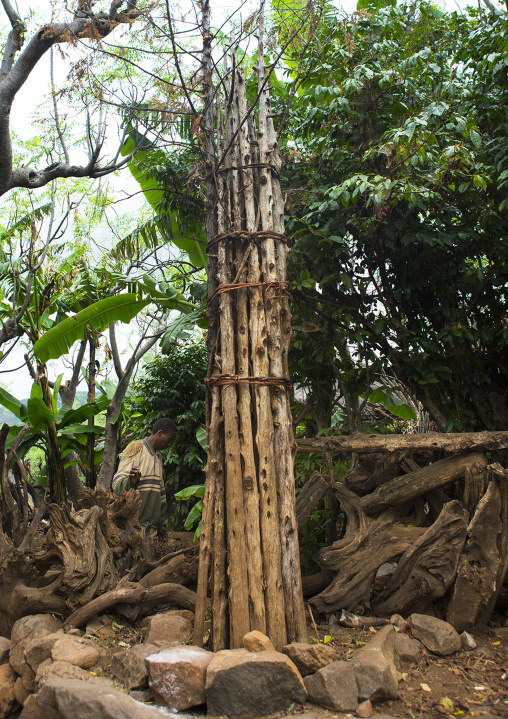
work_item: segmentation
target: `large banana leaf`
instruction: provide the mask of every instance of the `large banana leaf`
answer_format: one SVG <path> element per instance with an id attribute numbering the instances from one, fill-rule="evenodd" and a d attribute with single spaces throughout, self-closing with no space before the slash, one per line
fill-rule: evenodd
<path id="1" fill-rule="evenodd" d="M 88 434 L 100 435 L 104 434 L 105 430 L 104 426 L 98 425 L 86 425 L 74 424 L 59 430 L 59 435 L 68 435 L 73 436 L 76 434 Z"/>
<path id="2" fill-rule="evenodd" d="M 49 214 L 52 208 L 52 203 L 46 203 L 41 205 L 19 219 L 13 224 L 6 228 L 0 228 L 0 239 L 3 240 L 13 236 L 16 232 L 30 228 L 34 220 L 41 220 L 45 215 Z"/>
<path id="3" fill-rule="evenodd" d="M 154 246 L 160 242 L 173 244 L 187 254 L 191 263 L 197 267 L 206 267 L 206 239 L 204 228 L 197 232 L 193 231 L 187 236 L 186 228 L 178 212 L 174 211 L 159 214 L 137 229 L 121 242 L 127 244 L 135 242 L 139 236 L 150 246 Z M 133 176 L 139 184 L 147 200 L 158 214 L 161 210 L 164 198 L 164 192 L 157 179 L 150 171 L 151 165 L 147 151 L 139 149 L 129 162 L 128 166 Z M 149 149 L 152 145 L 132 127 L 121 151 L 122 156 L 126 156 L 133 152 L 137 146 L 141 145 Z"/>
<path id="4" fill-rule="evenodd" d="M 15 415 L 19 420 L 25 420 L 27 416 L 27 407 L 23 403 L 8 392 L 0 387 L 0 404 Z"/>
<path id="5" fill-rule="evenodd" d="M 134 279 L 118 271 L 102 270 L 101 273 L 111 279 L 120 287 L 135 291 L 145 295 L 150 298 L 153 302 L 168 309 L 173 309 L 178 310 L 183 313 L 190 313 L 196 309 L 196 305 L 184 299 L 181 293 L 166 282 L 158 282 L 145 273 L 142 280 Z"/>
<path id="6" fill-rule="evenodd" d="M 126 293 L 106 298 L 95 303 L 73 316 L 62 321 L 45 333 L 34 345 L 34 352 L 41 362 L 45 363 L 51 359 L 56 359 L 67 353 L 76 341 L 84 339 L 88 327 L 102 332 L 111 322 L 120 322 L 128 323 L 148 304 L 149 300 L 140 300 L 135 293 Z"/>
<path id="7" fill-rule="evenodd" d="M 28 414 L 27 419 L 33 432 L 39 433 L 44 432 L 53 420 L 53 415 L 41 398 L 33 397 L 27 401 Z"/>
<path id="8" fill-rule="evenodd" d="M 110 400 L 106 395 L 101 395 L 96 402 L 91 403 L 87 403 L 75 409 L 68 409 L 63 413 L 58 415 L 56 419 L 56 424 L 59 429 L 85 421 L 90 418 L 95 416 L 106 409 Z"/>

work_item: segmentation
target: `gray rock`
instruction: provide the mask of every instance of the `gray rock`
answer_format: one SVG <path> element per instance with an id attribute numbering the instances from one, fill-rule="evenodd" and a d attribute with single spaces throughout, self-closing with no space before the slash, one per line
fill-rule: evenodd
<path id="1" fill-rule="evenodd" d="M 379 592 L 386 586 L 391 577 L 395 571 L 397 565 L 390 563 L 385 563 L 380 566 L 375 576 L 374 583 L 374 591 Z"/>
<path id="2" fill-rule="evenodd" d="M 20 705 L 23 705 L 30 693 L 25 686 L 21 677 L 17 677 L 14 687 L 14 692 L 16 700 Z"/>
<path id="3" fill-rule="evenodd" d="M 477 644 L 473 637 L 468 632 L 464 631 L 460 636 L 462 647 L 465 651 L 471 651 L 477 648 Z"/>
<path id="4" fill-rule="evenodd" d="M 4 637 L 0 637 L 0 665 L 9 662 L 9 653 L 11 644 L 10 640 Z"/>
<path id="5" fill-rule="evenodd" d="M 456 631 L 449 623 L 431 616 L 419 614 L 412 614 L 409 618 L 409 624 L 413 635 L 422 642 L 429 651 L 441 656 L 446 656 L 454 653 L 460 650 L 462 646 L 461 640 L 459 635 Z"/>
<path id="6" fill-rule="evenodd" d="M 411 663 L 418 662 L 422 657 L 422 646 L 421 642 L 402 633 L 397 633 L 394 638 L 394 648 L 395 656 L 403 663 Z"/>
<path id="7" fill-rule="evenodd" d="M 131 648 L 115 653 L 112 658 L 111 663 L 111 671 L 114 676 L 129 689 L 144 689 L 148 687 L 148 671 L 144 660 L 148 656 L 159 651 L 155 645 L 149 644 L 143 644 L 141 645 L 136 645 Z"/>
<path id="8" fill-rule="evenodd" d="M 495 627 L 493 630 L 496 636 L 497 636 L 504 639 L 508 639 L 508 627 Z"/>
<path id="9" fill-rule="evenodd" d="M 61 714 L 55 710 L 50 709 L 42 710 L 38 703 L 37 695 L 31 694 L 27 699 L 19 716 L 19 719 L 63 719 Z"/>
<path id="10" fill-rule="evenodd" d="M 373 712 L 372 704 L 370 700 L 366 700 L 359 705 L 356 711 L 356 715 L 362 719 L 367 719 L 372 716 Z"/>
<path id="11" fill-rule="evenodd" d="M 282 652 L 287 655 L 291 659 L 298 669 L 302 677 L 312 674 L 333 662 L 337 660 L 336 651 L 332 646 L 323 644 L 311 644 L 295 642 L 282 647 Z"/>
<path id="12" fill-rule="evenodd" d="M 32 670 L 36 673 L 38 668 L 42 663 L 51 658 L 51 651 L 55 643 L 60 639 L 65 636 L 62 632 L 56 632 L 41 637 L 37 637 L 29 641 L 25 648 L 25 660 Z"/>
<path id="13" fill-rule="evenodd" d="M 207 714 L 220 716 L 225 715 L 231 719 L 249 719 L 285 709 L 294 702 L 301 703 L 305 700 L 307 693 L 301 677 L 296 667 L 286 655 L 277 652 L 265 651 L 258 653 L 251 653 L 244 649 L 219 651 L 213 658 L 208 667 L 206 681 Z"/>
<path id="14" fill-rule="evenodd" d="M 357 683 L 359 700 L 364 701 L 368 699 L 372 701 L 381 701 L 398 698 L 398 686 L 397 673 L 394 662 L 394 640 L 396 632 L 392 625 L 387 625 L 381 629 L 373 639 L 364 647 L 354 652 L 352 663 Z"/>
<path id="15" fill-rule="evenodd" d="M 51 650 L 51 658 L 55 661 L 64 661 L 84 669 L 89 669 L 95 665 L 99 656 L 99 652 L 95 647 L 80 643 L 68 637 L 65 637 L 57 640 Z"/>
<path id="16" fill-rule="evenodd" d="M 153 696 L 149 690 L 133 690 L 129 692 L 129 696 L 136 700 L 136 701 L 144 703 L 153 702 Z"/>
<path id="17" fill-rule="evenodd" d="M 390 617 L 390 623 L 396 627 L 400 631 L 405 631 L 408 627 L 408 622 L 404 617 L 399 614 L 395 614 Z"/>
<path id="18" fill-rule="evenodd" d="M 270 651 L 275 651 L 275 648 L 269 638 L 261 632 L 256 629 L 245 634 L 243 638 L 243 644 L 246 649 L 251 652 Z"/>
<path id="19" fill-rule="evenodd" d="M 8 717 L 15 702 L 15 693 L 14 689 L 16 680 L 16 674 L 8 662 L 0 666 L 0 717 Z"/>
<path id="20" fill-rule="evenodd" d="M 104 682 L 92 679 L 89 681 L 54 679 L 45 684 L 36 696 L 40 708 L 45 711 L 57 711 L 63 719 L 120 719 L 160 719 L 169 716 L 156 708 L 139 703 L 125 693 L 117 691 L 108 686 Z"/>
<path id="21" fill-rule="evenodd" d="M 308 700 L 320 706 L 343 712 L 355 711 L 358 706 L 358 690 L 353 667 L 349 663 L 342 661 L 335 661 L 304 678 L 304 683 L 308 693 Z"/>
<path id="22" fill-rule="evenodd" d="M 145 639 L 145 644 L 152 644 L 156 641 L 174 642 L 183 644 L 192 638 L 193 631 L 191 623 L 185 618 L 179 615 L 163 614 L 159 614 L 151 617 Z"/>
<path id="23" fill-rule="evenodd" d="M 35 691 L 35 672 L 27 662 L 25 656 L 25 649 L 32 640 L 52 634 L 62 627 L 62 622 L 51 615 L 45 614 L 41 614 L 24 617 L 17 621 L 13 626 L 11 634 L 11 645 L 9 655 L 9 661 L 11 665 L 22 678 L 25 685 L 29 691 Z"/>
<path id="24" fill-rule="evenodd" d="M 179 646 L 148 656 L 145 660 L 150 679 L 150 688 L 157 704 L 161 704 L 167 707 L 172 711 L 178 712 L 204 704 L 206 700 L 205 685 L 207 669 L 212 659 L 214 654 L 198 647 Z"/>
<path id="25" fill-rule="evenodd" d="M 77 679 L 81 681 L 87 681 L 93 678 L 88 672 L 78 667 L 65 662 L 53 662 L 49 659 L 40 664 L 35 678 L 36 686 L 39 690 L 46 682 L 58 679 L 62 679 L 66 680 Z"/>
<path id="26" fill-rule="evenodd" d="M 19 642 L 25 639 L 30 635 L 33 639 L 37 636 L 44 636 L 57 631 L 62 628 L 63 622 L 50 614 L 38 614 L 23 617 L 14 623 L 11 633 L 11 649 L 15 647 Z"/>

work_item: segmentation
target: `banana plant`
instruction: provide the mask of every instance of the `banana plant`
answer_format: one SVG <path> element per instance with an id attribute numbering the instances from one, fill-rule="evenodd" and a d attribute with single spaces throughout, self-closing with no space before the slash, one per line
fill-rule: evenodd
<path id="1" fill-rule="evenodd" d="M 179 501 L 186 501 L 194 497 L 198 498 L 198 502 L 195 503 L 189 512 L 184 523 L 184 528 L 189 531 L 197 524 L 194 535 L 194 542 L 198 544 L 201 534 L 203 503 L 203 499 L 205 488 L 205 484 L 200 484 L 187 487 L 174 494 L 174 498 Z M 200 427 L 196 433 L 196 438 L 205 451 L 207 450 L 206 435 L 206 428 Z"/>
<path id="2" fill-rule="evenodd" d="M 85 404 L 78 408 L 72 409 L 65 404 L 57 409 L 57 402 L 58 392 L 63 375 L 60 375 L 54 386 L 52 396 L 52 412 L 48 407 L 43 398 L 41 386 L 35 382 L 32 386 L 30 396 L 25 404 L 5 390 L 0 387 L 0 404 L 14 414 L 20 423 L 10 427 L 6 443 L 6 449 L 10 448 L 24 425 L 29 424 L 29 430 L 25 435 L 17 450 L 17 456 L 22 459 L 34 445 L 42 445 L 49 453 L 49 442 L 48 431 L 53 419 L 55 424 L 60 450 L 63 457 L 73 451 L 77 453 L 82 463 L 86 465 L 86 437 L 90 433 L 100 437 L 104 434 L 104 427 L 96 424 L 90 425 L 84 423 L 90 418 L 95 417 L 106 410 L 109 400 L 107 394 L 102 394 L 95 402 Z M 99 452 L 94 459 L 96 463 L 100 461 Z"/>
<path id="3" fill-rule="evenodd" d="M 164 188 L 153 167 L 152 155 L 155 147 L 135 129 L 131 127 L 121 152 L 125 156 L 133 153 L 136 147 L 143 146 L 133 156 L 128 165 L 133 176 L 140 186 L 146 199 L 155 212 L 155 216 L 139 227 L 124 240 L 125 245 L 136 242 L 139 236 L 146 241 L 148 246 L 163 243 L 172 244 L 186 254 L 190 262 L 197 268 L 205 268 L 207 263 L 206 250 L 206 235 L 204 230 L 203 213 L 194 211 L 185 214 L 177 202 L 168 207 Z M 188 122 L 182 121 L 180 132 L 191 142 L 195 140 Z"/>

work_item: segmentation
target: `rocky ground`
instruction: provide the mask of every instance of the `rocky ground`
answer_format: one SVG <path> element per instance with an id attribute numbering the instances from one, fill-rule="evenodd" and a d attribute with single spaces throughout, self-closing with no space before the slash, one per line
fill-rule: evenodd
<path id="1" fill-rule="evenodd" d="M 462 650 L 449 656 L 441 657 L 421 647 L 418 659 L 402 661 L 400 665 L 399 698 L 374 704 L 375 715 L 386 714 L 396 717 L 418 717 L 434 719 L 448 715 L 463 719 L 474 717 L 489 719 L 496 717 L 508 717 L 508 627 L 497 627 L 472 634 L 477 646 L 470 651 Z M 372 629 L 353 629 L 336 627 L 330 642 L 335 648 L 340 658 L 349 659 L 356 648 L 372 637 Z M 318 623 L 316 627 L 309 627 L 309 636 L 323 640 L 331 632 L 328 626 Z M 319 710 L 318 715 L 322 719 L 337 716 L 334 712 L 325 715 Z"/>
<path id="2" fill-rule="evenodd" d="M 333 616 L 331 622 L 321 623 L 309 615 L 309 645 L 284 648 L 284 656 L 271 650 L 268 639 L 256 637 L 245 643 L 250 652 L 227 653 L 222 657 L 204 652 L 187 661 L 192 631 L 192 612 L 175 610 L 133 625 L 106 615 L 89 623 L 85 630 L 63 634 L 60 622 L 49 615 L 25 618 L 15 627 L 10 641 L 0 637 L 0 719 L 106 719 L 120 716 L 130 719 L 154 719 L 180 709 L 185 716 L 204 717 L 205 709 L 196 705 L 203 701 L 204 676 L 207 675 L 207 699 L 215 714 L 227 713 L 222 697 L 231 690 L 231 701 L 241 708 L 260 671 L 267 675 L 266 694 L 273 690 L 276 703 L 284 687 L 289 693 L 283 709 L 270 713 L 271 718 L 296 715 L 301 719 L 341 719 L 345 717 L 419 717 L 432 719 L 446 715 L 460 719 L 508 717 L 508 627 L 497 626 L 474 634 L 465 650 L 451 627 L 430 618 L 413 615 L 409 622 L 397 617 L 389 627 L 345 628 Z M 175 653 L 174 642 L 178 641 L 182 669 L 168 677 L 163 650 Z M 243 719 L 266 714 L 255 707 L 270 707 L 270 698 L 253 696 Z M 271 662 L 259 670 L 253 663 L 256 658 Z M 174 707 L 172 697 L 176 683 L 181 694 Z M 230 669 L 239 670 L 238 680 L 228 673 Z M 158 657 L 145 665 L 147 655 Z M 155 709 L 154 699 L 166 709 Z M 213 692 L 212 674 L 216 681 L 215 699 Z"/>

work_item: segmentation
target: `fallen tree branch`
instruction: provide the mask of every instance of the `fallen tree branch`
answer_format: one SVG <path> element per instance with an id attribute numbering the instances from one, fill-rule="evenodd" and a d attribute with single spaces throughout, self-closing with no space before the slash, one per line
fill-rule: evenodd
<path id="1" fill-rule="evenodd" d="M 325 477 L 320 472 L 314 472 L 308 481 L 304 486 L 296 501 L 296 513 L 298 528 L 299 532 L 307 521 L 317 503 L 327 494 L 332 491 L 332 487 Z"/>
<path id="2" fill-rule="evenodd" d="M 502 431 L 486 432 L 454 433 L 438 433 L 434 432 L 413 434 L 380 435 L 355 433 L 347 436 L 323 437 L 297 439 L 297 452 L 365 453 L 394 452 L 402 450 L 414 451 L 429 450 L 440 450 L 449 453 L 460 453 L 476 451 L 490 451 L 508 448 L 508 431 Z"/>
<path id="3" fill-rule="evenodd" d="M 366 513 L 377 513 L 389 506 L 399 506 L 417 497 L 463 477 L 467 469 L 485 468 L 487 464 L 487 457 L 481 453 L 474 453 L 463 456 L 446 458 L 428 466 L 387 482 L 379 487 L 372 493 L 360 499 L 360 506 Z"/>
<path id="4" fill-rule="evenodd" d="M 65 630 L 85 625 L 89 620 L 99 614 L 120 604 L 129 605 L 139 605 L 140 610 L 136 616 L 140 615 L 145 608 L 148 614 L 152 608 L 162 603 L 187 609 L 194 610 L 196 594 L 190 590 L 177 584 L 167 583 L 148 589 L 138 584 L 124 587 L 107 592 L 93 600 L 73 613 L 64 624 Z"/>

